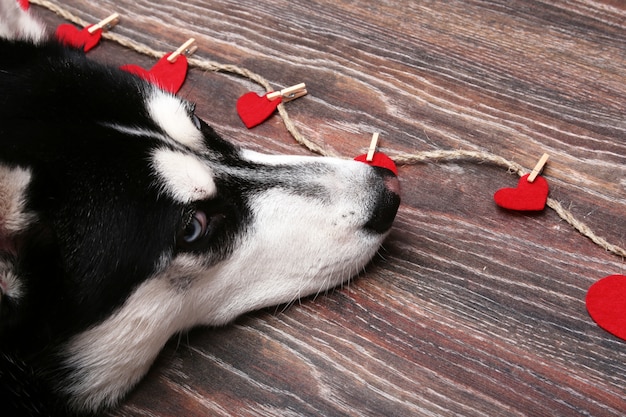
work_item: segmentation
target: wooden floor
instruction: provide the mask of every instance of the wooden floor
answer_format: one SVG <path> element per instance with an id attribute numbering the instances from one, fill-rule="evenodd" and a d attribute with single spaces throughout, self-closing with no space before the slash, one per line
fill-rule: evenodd
<path id="1" fill-rule="evenodd" d="M 626 273 L 626 262 L 586 239 L 549 209 L 535 215 L 517 214 L 495 207 L 492 194 L 499 188 L 515 186 L 518 177 L 499 167 L 473 162 L 437 163 L 400 166 L 403 200 L 393 230 L 381 253 L 351 285 L 288 307 L 283 306 L 246 315 L 224 329 L 198 328 L 169 342 L 145 380 L 111 416 L 610 416 L 626 415 L 626 343 L 597 327 L 586 311 L 585 298 L 589 286 L 606 275 Z M 306 81 L 310 95 L 285 105 L 299 130 L 327 150 L 350 158 L 364 151 L 373 132 L 380 132 L 382 150 L 388 153 L 463 149 L 488 151 L 531 168 L 544 151 L 552 155 L 544 174 L 550 185 L 550 195 L 599 235 L 624 248 L 626 244 L 626 3 L 622 0 L 377 1 L 139 0 L 93 1 L 63 0 L 65 7 L 92 23 L 117 11 L 123 22 L 113 31 L 167 53 L 194 36 L 200 48 L 194 57 L 243 66 L 266 77 L 277 89 Z M 238 96 L 260 87 L 241 77 L 192 69 L 180 95 L 198 103 L 198 113 L 225 137 L 241 145 L 269 153 L 310 153 L 292 140 L 278 116 L 249 131 L 234 112 Z M 106 40 L 89 54 L 95 59 L 115 65 L 134 63 L 150 68 L 154 60 Z M 38 7 L 53 28 L 63 20 Z"/>

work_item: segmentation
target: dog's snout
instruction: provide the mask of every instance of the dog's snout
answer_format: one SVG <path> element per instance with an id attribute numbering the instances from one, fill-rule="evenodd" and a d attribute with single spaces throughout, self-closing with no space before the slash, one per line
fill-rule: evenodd
<path id="1" fill-rule="evenodd" d="M 380 188 L 373 208 L 371 216 L 364 227 L 377 233 L 383 233 L 389 230 L 395 218 L 400 202 L 400 184 L 397 176 L 387 169 L 375 167 L 376 172 L 381 178 L 384 186 Z"/>

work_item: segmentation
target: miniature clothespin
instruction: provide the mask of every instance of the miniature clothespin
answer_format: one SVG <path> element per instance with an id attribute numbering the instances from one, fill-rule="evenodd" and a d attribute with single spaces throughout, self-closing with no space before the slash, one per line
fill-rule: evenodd
<path id="1" fill-rule="evenodd" d="M 268 100 L 273 101 L 280 97 L 282 102 L 288 102 L 303 96 L 307 94 L 306 86 L 304 82 L 296 85 L 281 90 L 268 93 L 266 96 Z"/>
<path id="2" fill-rule="evenodd" d="M 114 26 L 118 24 L 120 20 L 120 17 L 118 13 L 114 13 L 109 16 L 96 24 L 88 27 L 88 32 L 92 34 L 96 31 L 100 29 L 105 32 L 111 30 Z"/>
<path id="3" fill-rule="evenodd" d="M 281 103 L 288 102 L 308 94 L 305 83 L 301 83 L 278 91 L 269 92 L 262 96 L 260 96 L 254 92 L 249 92 L 243 95 L 237 100 L 236 107 L 239 116 L 246 126 L 249 129 L 260 124 L 273 114 L 277 107 Z"/>
<path id="4" fill-rule="evenodd" d="M 195 44 L 195 38 L 190 38 L 175 51 L 166 58 L 170 63 L 174 63 L 180 55 L 187 57 L 193 54 L 199 48 Z"/>
<path id="5" fill-rule="evenodd" d="M 136 65 L 123 65 L 121 69 L 139 76 L 144 79 L 153 83 L 165 90 L 175 93 L 179 91 L 186 78 L 188 66 L 187 57 L 195 52 L 198 48 L 195 44 L 195 39 L 191 38 L 173 52 L 165 55 L 149 70 Z"/>
<path id="6" fill-rule="evenodd" d="M 546 153 L 544 153 L 531 172 L 527 178 L 527 181 L 531 183 L 535 181 L 536 177 L 540 174 L 549 158 L 549 155 Z"/>
<path id="7" fill-rule="evenodd" d="M 368 151 L 368 152 L 366 156 L 366 161 L 368 162 L 372 162 L 375 152 L 376 152 L 379 135 L 379 133 L 377 132 L 373 134 Z"/>
<path id="8" fill-rule="evenodd" d="M 544 153 L 531 172 L 521 177 L 516 188 L 503 188 L 498 190 L 494 195 L 494 199 L 497 205 L 503 208 L 519 211 L 539 211 L 544 210 L 549 191 L 549 187 L 547 181 L 539 175 L 549 158 L 548 154 Z"/>
<path id="9" fill-rule="evenodd" d="M 354 158 L 354 160 L 366 163 L 366 164 L 383 168 L 385 168 L 392 172 L 397 176 L 398 175 L 398 171 L 394 161 L 385 154 L 381 152 L 377 152 L 377 146 L 379 137 L 379 133 L 377 132 L 373 134 L 367 154 L 363 154 L 358 156 Z"/>
<path id="10" fill-rule="evenodd" d="M 94 25 L 89 25 L 81 30 L 70 24 L 62 24 L 57 27 L 56 34 L 57 39 L 62 43 L 66 45 L 78 48 L 81 48 L 86 52 L 94 48 L 100 41 L 102 33 L 109 30 L 119 23 L 120 17 L 118 13 L 114 13 Z"/>

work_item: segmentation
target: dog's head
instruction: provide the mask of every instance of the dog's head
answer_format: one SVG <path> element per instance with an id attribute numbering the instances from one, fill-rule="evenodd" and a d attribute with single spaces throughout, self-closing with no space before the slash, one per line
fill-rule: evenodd
<path id="1" fill-rule="evenodd" d="M 247 311 L 291 301 L 332 288 L 356 275 L 375 254 L 392 224 L 399 204 L 399 181 L 390 171 L 349 160 L 315 157 L 264 155 L 232 146 L 195 115 L 193 105 L 123 71 L 92 63 L 81 53 L 47 42 L 0 41 L 0 193 L 0 339 L 6 352 L 25 352 L 35 365 L 60 379 L 51 387 L 69 398 L 75 409 L 94 410 L 113 402 L 143 375 L 169 336 L 197 324 L 220 325 Z M 50 354 L 61 360 L 59 368 L 34 354 L 51 345 Z"/>

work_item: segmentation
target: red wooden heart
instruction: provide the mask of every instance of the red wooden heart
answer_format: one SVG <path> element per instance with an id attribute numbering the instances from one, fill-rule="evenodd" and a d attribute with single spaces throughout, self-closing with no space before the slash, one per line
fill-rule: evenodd
<path id="1" fill-rule="evenodd" d="M 354 158 L 354 160 L 362 162 L 374 166 L 385 168 L 393 172 L 397 177 L 398 171 L 394 161 L 385 154 L 381 152 L 375 152 L 372 161 L 366 161 L 367 154 L 360 155 Z"/>
<path id="2" fill-rule="evenodd" d="M 516 188 L 504 188 L 497 191 L 494 195 L 494 199 L 497 205 L 506 209 L 522 211 L 539 211 L 544 209 L 549 191 L 548 183 L 543 177 L 539 176 L 531 183 L 527 181 L 529 174 L 521 177 Z"/>
<path id="3" fill-rule="evenodd" d="M 139 76 L 144 79 L 153 83 L 163 89 L 177 94 L 185 80 L 187 72 L 188 64 L 186 57 L 183 55 L 179 55 L 174 63 L 170 62 L 166 59 L 172 54 L 170 53 L 161 58 L 149 71 L 139 66 L 135 65 L 125 65 L 120 68 L 124 70 Z"/>
<path id="4" fill-rule="evenodd" d="M 589 289 L 586 298 L 586 303 L 587 309 L 591 317 L 601 328 L 622 339 L 626 340 L 626 276 L 622 275 L 610 275 L 594 283 Z"/>
<path id="5" fill-rule="evenodd" d="M 246 126 L 249 129 L 260 124 L 273 114 L 273 113 L 282 100 L 279 97 L 274 100 L 269 100 L 266 95 L 260 96 L 253 92 L 248 92 L 240 97 L 237 101 L 236 108 L 239 116 Z"/>
<path id="6" fill-rule="evenodd" d="M 102 29 L 95 30 L 94 33 L 89 33 L 88 29 L 93 25 L 88 26 L 81 30 L 70 24 L 62 24 L 57 27 L 56 34 L 57 39 L 64 44 L 70 46 L 77 48 L 82 48 L 86 53 L 98 44 L 102 35 Z"/>

